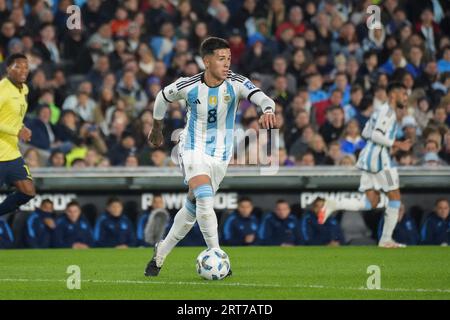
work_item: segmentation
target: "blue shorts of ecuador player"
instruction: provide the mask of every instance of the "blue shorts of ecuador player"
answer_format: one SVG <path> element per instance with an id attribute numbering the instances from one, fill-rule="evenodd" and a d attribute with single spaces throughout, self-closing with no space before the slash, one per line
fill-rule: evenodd
<path id="1" fill-rule="evenodd" d="M 25 163 L 22 157 L 9 161 L 0 161 L 0 188 L 4 184 L 10 185 L 17 181 L 24 180 L 32 180 L 32 177 L 28 167 Z"/>

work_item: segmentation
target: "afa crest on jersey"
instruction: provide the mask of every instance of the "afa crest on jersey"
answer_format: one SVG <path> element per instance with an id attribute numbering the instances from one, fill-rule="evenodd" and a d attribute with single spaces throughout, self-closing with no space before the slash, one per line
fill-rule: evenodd
<path id="1" fill-rule="evenodd" d="M 231 99 L 231 97 L 227 92 L 223 97 L 224 102 L 226 103 L 230 103 Z"/>

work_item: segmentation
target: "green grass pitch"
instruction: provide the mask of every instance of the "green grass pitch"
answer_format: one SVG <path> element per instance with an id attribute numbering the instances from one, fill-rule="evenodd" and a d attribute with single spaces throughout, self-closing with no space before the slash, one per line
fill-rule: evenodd
<path id="1" fill-rule="evenodd" d="M 410 247 L 403 249 L 383 249 L 372 247 L 224 247 L 231 260 L 233 276 L 220 281 L 209 281 L 201 279 L 196 273 L 195 260 L 197 255 L 204 248 L 176 248 L 166 260 L 164 267 L 157 278 L 145 278 L 142 271 L 152 253 L 152 249 L 137 248 L 124 250 L 114 249 L 67 250 L 0 250 L 0 299 L 201 299 L 450 299 L 450 247 Z M 69 290 L 67 286 L 67 268 L 71 265 L 79 265 L 81 272 L 81 289 Z M 381 289 L 368 289 L 366 285 L 369 275 L 366 271 L 370 265 L 377 265 L 380 269 Z"/>

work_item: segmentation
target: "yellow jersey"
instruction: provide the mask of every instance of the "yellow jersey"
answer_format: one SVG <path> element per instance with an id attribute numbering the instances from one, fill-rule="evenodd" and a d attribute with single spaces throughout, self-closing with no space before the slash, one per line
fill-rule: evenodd
<path id="1" fill-rule="evenodd" d="M 13 84 L 6 76 L 5 78 L 0 81 L 0 161 L 8 161 L 16 159 L 21 156 L 18 145 L 18 134 L 23 126 L 23 121 L 27 108 L 27 95 L 29 91 L 25 83 L 21 90 Z"/>

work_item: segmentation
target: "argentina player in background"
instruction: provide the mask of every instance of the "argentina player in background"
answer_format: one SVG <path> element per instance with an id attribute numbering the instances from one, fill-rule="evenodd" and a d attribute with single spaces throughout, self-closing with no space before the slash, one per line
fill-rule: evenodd
<path id="1" fill-rule="evenodd" d="M 381 237 L 378 246 L 388 248 L 395 248 L 404 247 L 405 245 L 397 243 L 391 238 L 398 220 L 399 211 L 401 204 L 401 197 L 399 187 L 399 179 L 397 168 L 393 166 L 390 153 L 392 147 L 405 151 L 411 149 L 411 140 L 399 141 L 395 140 L 398 124 L 402 119 L 408 98 L 405 86 L 398 83 L 392 83 L 387 88 L 388 101 L 373 113 L 363 129 L 362 135 L 368 142 L 360 154 L 356 166 L 362 170 L 359 192 L 365 192 L 365 197 L 359 200 L 355 199 L 327 200 L 319 213 L 318 219 L 320 224 L 325 223 L 326 219 L 335 211 L 343 210 L 354 211 L 370 210 L 377 207 L 381 199 L 380 191 L 386 192 L 389 201 L 385 213 L 385 221 Z"/>
<path id="2" fill-rule="evenodd" d="M 185 100 L 188 107 L 187 121 L 186 126 L 180 136 L 178 147 L 180 165 L 189 188 L 188 196 L 183 206 L 176 214 L 173 225 L 165 239 L 155 245 L 153 256 L 145 270 L 145 276 L 157 276 L 163 264 L 164 260 L 178 242 L 184 238 L 197 220 L 208 248 L 220 248 L 218 236 L 218 225 L 216 215 L 213 208 L 215 194 L 226 173 L 227 167 L 232 155 L 234 126 L 237 107 L 240 99 L 247 99 L 261 108 L 263 112 L 260 118 L 260 125 L 265 129 L 276 128 L 276 122 L 274 112 L 275 103 L 248 79 L 231 71 L 231 54 L 228 42 L 222 38 L 210 37 L 203 41 L 200 48 L 200 52 L 205 66 L 205 71 L 189 78 L 181 78 L 161 90 L 157 95 L 154 106 L 154 125 L 149 137 L 150 143 L 157 148 L 162 145 L 164 138 L 162 133 L 163 119 L 169 103 L 179 100 Z"/>

